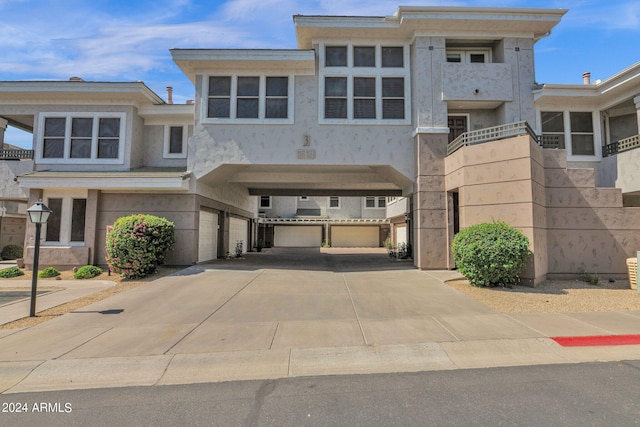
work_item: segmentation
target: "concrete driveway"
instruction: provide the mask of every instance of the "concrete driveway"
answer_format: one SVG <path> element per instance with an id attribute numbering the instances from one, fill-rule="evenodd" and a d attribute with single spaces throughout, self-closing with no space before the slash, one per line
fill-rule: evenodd
<path id="1" fill-rule="evenodd" d="M 544 328 L 558 328 L 558 317 L 545 315 L 522 317 L 503 315 L 445 285 L 442 280 L 458 275 L 452 271 L 428 272 L 415 270 L 410 262 L 391 261 L 384 251 L 356 255 L 353 250 L 295 249 L 248 254 L 244 259 L 225 260 L 192 267 L 31 328 L 0 332 L 0 389 L 12 392 L 74 388 L 166 384 L 327 374 L 409 371 L 618 359 L 637 354 L 637 347 L 611 353 L 610 348 L 585 350 L 563 349 L 545 337 Z M 639 314 L 627 316 L 625 322 L 636 325 Z"/>

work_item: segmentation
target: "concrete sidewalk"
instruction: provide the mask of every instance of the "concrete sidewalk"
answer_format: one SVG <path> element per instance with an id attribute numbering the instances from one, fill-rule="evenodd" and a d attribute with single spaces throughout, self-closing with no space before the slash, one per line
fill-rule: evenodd
<path id="1" fill-rule="evenodd" d="M 195 266 L 34 327 L 0 333 L 0 390 L 5 393 L 121 386 L 177 384 L 319 375 L 397 372 L 640 359 L 640 346 L 562 347 L 548 337 L 560 336 L 640 334 L 640 312 L 502 315 L 442 283 L 457 274 L 452 272 L 421 272 L 409 265 L 370 255 L 360 259 L 339 254 L 315 254 L 303 263 L 296 257 L 276 259 L 268 254 L 252 254 L 247 259 L 218 262 L 207 267 Z"/>

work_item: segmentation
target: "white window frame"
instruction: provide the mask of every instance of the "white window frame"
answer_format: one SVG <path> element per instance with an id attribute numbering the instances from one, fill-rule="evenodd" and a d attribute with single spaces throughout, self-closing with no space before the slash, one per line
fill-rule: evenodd
<path id="1" fill-rule="evenodd" d="M 411 107 L 410 48 L 405 44 L 366 40 L 333 40 L 325 43 L 320 41 L 318 49 L 319 78 L 318 83 L 318 123 L 323 124 L 354 124 L 377 125 L 411 124 Z M 325 77 L 347 77 L 347 118 L 325 118 Z M 404 119 L 383 119 L 382 78 L 404 78 Z M 354 118 L 354 82 L 355 77 L 375 77 L 376 118 Z M 347 46 L 347 66 L 325 66 L 325 46 Z M 368 47 L 375 47 L 375 67 L 354 67 L 353 47 Z M 403 67 L 382 67 L 382 47 L 403 47 Z"/>
<path id="2" fill-rule="evenodd" d="M 305 202 L 310 200 L 309 197 L 310 196 L 299 196 L 299 201 L 303 201 Z"/>
<path id="3" fill-rule="evenodd" d="M 188 126 L 183 124 L 164 124 L 164 139 L 163 158 L 186 158 L 187 156 L 188 129 Z M 182 127 L 182 153 L 170 153 L 170 138 L 171 134 L 170 129 L 173 127 Z"/>
<path id="4" fill-rule="evenodd" d="M 590 110 L 578 109 L 574 108 L 561 110 L 555 109 L 541 108 L 537 110 L 537 117 L 539 125 L 537 130 L 539 134 L 542 134 L 542 112 L 555 112 L 563 114 L 565 148 L 567 155 L 567 160 L 572 161 L 592 161 L 602 159 L 602 132 L 600 120 L 598 120 L 597 112 Z M 572 132 L 571 126 L 570 115 L 573 111 L 575 113 L 580 112 L 585 113 L 587 112 L 592 114 L 593 137 L 594 151 L 594 155 L 573 154 L 572 134 L 583 134 L 585 133 Z M 546 132 L 545 134 L 553 135 L 559 133 L 553 132 Z"/>
<path id="5" fill-rule="evenodd" d="M 445 61 L 448 63 L 454 64 L 458 63 L 467 64 L 471 64 L 471 54 L 485 54 L 485 60 L 483 63 L 492 63 L 491 48 L 456 48 L 450 49 L 446 48 L 446 55 L 451 54 L 459 54 L 461 58 L 461 62 L 453 62 Z"/>
<path id="6" fill-rule="evenodd" d="M 69 191 L 55 190 L 53 191 L 45 190 L 42 197 L 46 204 L 49 199 L 54 198 L 62 199 L 62 206 L 60 228 L 60 241 L 46 241 L 47 232 L 45 223 L 42 232 L 42 246 L 74 246 L 81 247 L 85 246 L 85 242 L 71 242 L 73 199 L 88 199 L 86 190 L 74 190 Z M 85 227 L 86 229 L 87 219 L 85 216 Z M 87 237 L 85 234 L 85 241 Z"/>
<path id="7" fill-rule="evenodd" d="M 340 209 L 341 207 L 341 198 L 338 196 L 329 196 L 327 200 L 327 208 L 330 209 Z M 331 201 L 333 198 L 337 199 L 338 204 L 336 205 L 338 206 L 331 206 Z"/>
<path id="8" fill-rule="evenodd" d="M 258 196 L 258 208 L 261 209 L 271 209 L 272 207 L 272 197 L 270 196 Z M 262 199 L 263 197 L 267 197 L 268 199 L 268 206 L 262 206 Z"/>
<path id="9" fill-rule="evenodd" d="M 363 203 L 364 209 L 385 209 L 386 207 L 386 197 L 382 196 L 365 196 L 363 199 Z M 367 204 L 367 199 L 370 198 L 374 198 L 374 206 L 372 207 L 368 207 Z M 380 201 L 381 199 L 385 200 L 385 206 L 380 206 Z"/>
<path id="10" fill-rule="evenodd" d="M 295 76 L 289 71 L 281 72 L 275 71 L 267 73 L 254 72 L 238 73 L 220 73 L 208 74 L 203 76 L 203 83 L 201 121 L 204 124 L 294 124 L 294 88 Z M 237 109 L 237 85 L 238 77 L 259 77 L 259 95 L 258 118 L 235 118 Z M 222 118 L 208 117 L 209 81 L 210 77 L 231 77 L 230 110 L 230 118 Z M 266 77 L 288 77 L 287 100 L 287 118 L 266 118 Z"/>
<path id="11" fill-rule="evenodd" d="M 44 112 L 39 114 L 36 154 L 36 162 L 42 164 L 124 164 L 124 144 L 126 137 L 126 113 L 100 112 Z M 119 118 L 120 122 L 118 152 L 118 157 L 107 159 L 97 157 L 98 147 L 98 122 L 100 118 Z M 89 118 L 93 120 L 93 127 L 91 147 L 91 156 L 88 158 L 70 158 L 71 146 L 71 132 L 72 118 Z M 44 134 L 45 120 L 48 118 L 66 118 L 66 125 L 64 139 L 64 153 L 62 158 L 54 158 L 44 157 Z"/>

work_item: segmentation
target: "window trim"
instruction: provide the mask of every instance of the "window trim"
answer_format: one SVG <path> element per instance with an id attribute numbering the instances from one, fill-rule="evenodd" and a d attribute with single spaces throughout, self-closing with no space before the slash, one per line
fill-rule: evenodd
<path id="1" fill-rule="evenodd" d="M 445 51 L 445 62 L 452 64 L 475 64 L 471 60 L 471 55 L 480 53 L 485 55 L 485 60 L 483 64 L 492 63 L 492 54 L 491 48 L 467 48 L 462 47 L 458 48 L 447 48 Z M 448 54 L 460 54 L 461 60 L 460 62 L 451 62 L 446 59 Z"/>
<path id="2" fill-rule="evenodd" d="M 88 223 L 86 215 L 87 211 L 85 210 L 85 230 L 84 237 L 85 241 L 71 241 L 72 231 L 73 226 L 72 222 L 73 218 L 72 212 L 74 199 L 84 199 L 86 202 L 85 209 L 88 205 L 88 195 L 86 191 L 51 191 L 45 190 L 42 198 L 48 203 L 49 199 L 62 199 L 62 203 L 60 217 L 60 233 L 58 241 L 46 241 L 47 231 L 45 223 L 42 232 L 42 246 L 68 246 L 81 247 L 86 246 L 86 242 L 87 236 L 86 231 L 86 227 Z"/>
<path id="3" fill-rule="evenodd" d="M 181 158 L 183 159 L 187 157 L 188 129 L 188 125 L 182 124 L 164 124 L 164 135 L 163 158 Z M 170 131 L 172 127 L 182 127 L 182 153 L 170 153 L 170 141 L 171 133 Z"/>
<path id="4" fill-rule="evenodd" d="M 559 134 L 559 132 L 542 132 L 542 113 L 563 113 L 564 137 L 564 143 L 568 161 L 592 161 L 602 159 L 602 133 L 600 121 L 597 118 L 596 112 L 588 109 L 550 109 L 538 108 L 537 113 L 538 124 L 537 132 L 542 135 L 546 134 L 548 135 Z M 571 127 L 570 115 L 572 112 L 577 113 L 590 113 L 592 117 L 594 155 L 578 154 L 574 154 L 573 149 L 572 134 L 586 134 L 582 132 L 572 132 Z"/>
<path id="5" fill-rule="evenodd" d="M 224 72 L 207 74 L 203 75 L 202 94 L 201 123 L 206 124 L 294 124 L 294 101 L 295 75 L 289 72 L 278 72 L 276 71 L 268 73 L 247 71 L 247 72 L 234 73 Z M 209 83 L 209 77 L 231 77 L 230 107 L 229 118 L 222 118 L 208 117 Z M 236 118 L 237 104 L 238 99 L 237 92 L 238 77 L 259 77 L 258 114 L 258 118 Z M 266 81 L 267 77 L 288 77 L 287 98 L 287 118 L 266 118 Z"/>
<path id="6" fill-rule="evenodd" d="M 364 209 L 386 209 L 386 205 L 387 205 L 385 196 L 365 196 L 363 199 L 363 203 Z M 367 199 L 370 198 L 374 198 L 374 206 L 372 207 L 368 207 L 367 204 Z M 384 206 L 380 206 L 380 200 L 383 199 L 384 201 Z"/>
<path id="7" fill-rule="evenodd" d="M 272 209 L 272 197 L 270 196 L 266 196 L 260 195 L 262 196 L 258 196 L 258 209 Z M 268 199 L 268 206 L 262 206 L 262 199 L 263 197 L 267 197 Z"/>
<path id="8" fill-rule="evenodd" d="M 124 148 L 127 137 L 126 132 L 126 113 L 116 112 L 40 112 L 38 120 L 38 130 L 36 144 L 36 162 L 42 164 L 124 164 Z M 99 118 L 116 118 L 120 119 L 118 154 L 118 158 L 98 158 L 98 142 L 100 138 L 97 133 Z M 93 130 L 91 140 L 91 156 L 88 158 L 71 158 L 71 128 L 73 120 L 78 118 L 89 118 L 93 120 Z M 45 121 L 49 118 L 65 118 L 64 153 L 62 158 L 56 158 L 44 157 L 44 131 Z"/>
<path id="9" fill-rule="evenodd" d="M 390 43 L 379 40 L 333 40 L 326 43 L 320 42 L 318 48 L 318 124 L 325 124 L 403 125 L 411 123 L 411 89 L 410 66 L 410 49 L 407 44 L 397 43 Z M 326 77 L 347 77 L 347 118 L 325 118 L 325 81 Z M 404 85 L 404 119 L 383 119 L 382 78 L 402 78 Z M 375 106 L 376 118 L 354 118 L 354 78 L 375 78 Z M 325 50 L 327 46 L 332 47 L 345 46 L 347 50 L 347 66 L 325 66 Z M 382 47 L 403 47 L 403 67 L 382 67 Z M 375 47 L 375 67 L 354 66 L 354 47 Z"/>

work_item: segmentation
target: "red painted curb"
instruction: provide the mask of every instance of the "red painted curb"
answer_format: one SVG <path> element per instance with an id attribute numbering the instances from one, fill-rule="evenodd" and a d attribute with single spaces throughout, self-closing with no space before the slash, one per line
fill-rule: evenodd
<path id="1" fill-rule="evenodd" d="M 640 335 L 607 335 L 605 336 L 586 336 L 564 337 L 551 337 L 552 340 L 565 347 L 584 346 L 601 346 L 624 345 L 640 345 Z"/>

